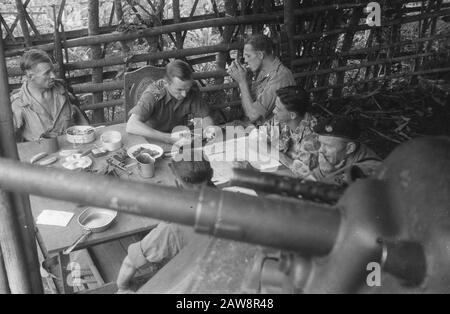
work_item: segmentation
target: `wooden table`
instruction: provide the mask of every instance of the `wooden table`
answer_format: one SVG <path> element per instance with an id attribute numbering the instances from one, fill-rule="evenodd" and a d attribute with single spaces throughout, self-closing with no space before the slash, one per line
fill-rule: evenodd
<path id="1" fill-rule="evenodd" d="M 47 254 L 59 254 L 61 271 L 63 278 L 63 285 L 64 293 L 73 293 L 73 287 L 66 279 L 71 272 L 67 268 L 70 262 L 69 255 L 62 254 L 63 250 L 71 245 L 83 232 L 77 221 L 77 217 L 86 206 L 79 204 L 30 195 L 30 201 L 33 216 L 35 220 L 44 209 L 72 212 L 74 215 L 67 227 L 62 227 L 46 225 L 36 225 Z M 115 222 L 106 231 L 92 234 L 85 240 L 77 246 L 77 250 L 148 231 L 154 228 L 159 221 L 154 219 L 123 213 L 119 213 Z M 126 149 L 134 145 L 149 142 L 143 137 L 125 133 L 125 123 L 96 129 L 96 141 L 88 144 L 75 145 L 66 141 L 65 136 L 60 136 L 58 140 L 60 150 L 69 149 L 77 149 L 84 151 L 96 144 L 100 145 L 100 135 L 106 131 L 115 130 L 121 132 L 123 147 Z M 154 178 L 142 179 L 137 172 L 137 167 L 127 168 L 133 172 L 131 176 L 117 169 L 122 179 L 174 186 L 174 177 L 168 165 L 171 159 L 161 157 L 156 161 Z M 29 162 L 32 156 L 42 151 L 40 146 L 36 141 L 18 144 L 20 161 Z M 97 159 L 90 156 L 93 161 L 92 169 L 96 170 L 106 165 L 106 158 L 115 153 L 113 152 Z M 58 156 L 60 160 L 49 166 L 63 168 L 62 164 L 65 157 L 61 157 L 57 152 L 52 156 Z M 157 142 L 150 142 L 161 146 L 165 151 L 170 150 L 170 145 Z"/>

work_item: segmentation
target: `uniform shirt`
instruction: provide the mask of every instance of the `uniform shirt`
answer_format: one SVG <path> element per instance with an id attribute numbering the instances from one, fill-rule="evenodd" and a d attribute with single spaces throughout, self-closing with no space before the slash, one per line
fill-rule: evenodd
<path id="1" fill-rule="evenodd" d="M 16 133 L 19 133 L 19 137 L 28 141 L 34 141 L 39 139 L 43 133 L 51 137 L 64 134 L 65 130 L 69 127 L 73 125 L 76 118 L 77 112 L 70 102 L 68 94 L 65 88 L 61 83 L 57 82 L 51 90 L 53 97 L 53 104 L 43 104 L 39 102 L 31 94 L 28 87 L 28 83 L 26 80 L 19 90 L 11 96 L 13 116 L 13 120 Z"/>
<path id="2" fill-rule="evenodd" d="M 381 163 L 381 160 L 373 151 L 363 144 L 359 144 L 357 150 L 353 154 L 348 157 L 343 166 L 339 169 L 333 172 L 329 173 L 325 173 L 320 170 L 320 167 L 318 167 L 314 170 L 312 174 L 315 179 L 320 182 L 329 183 L 339 185 L 344 185 L 349 183 L 353 180 L 349 177 L 349 172 L 352 166 L 358 166 L 362 171 L 364 175 L 368 176 L 372 175 Z"/>
<path id="3" fill-rule="evenodd" d="M 186 246 L 190 238 L 194 232 L 193 228 L 185 227 L 173 223 L 161 222 L 140 241 L 132 244 L 128 248 L 128 257 L 133 265 L 136 269 L 140 268 L 150 263 L 157 263 L 166 262 L 175 256 L 182 248 Z"/>
<path id="4" fill-rule="evenodd" d="M 296 85 L 295 80 L 291 71 L 283 65 L 279 59 L 275 58 L 268 70 L 257 73 L 256 77 L 251 83 L 251 94 L 254 101 L 253 105 L 264 111 L 263 120 L 266 120 L 271 114 L 275 106 L 276 97 L 276 91 L 281 88 Z"/>
<path id="5" fill-rule="evenodd" d="M 313 130 L 317 123 L 317 119 L 307 112 L 304 117 L 300 122 L 298 126 L 293 130 L 286 124 L 284 123 L 275 124 L 273 120 L 268 121 L 264 124 L 268 129 L 269 134 L 271 134 L 271 138 L 275 138 L 277 136 L 272 134 L 272 128 L 279 128 L 279 134 L 278 139 L 279 151 L 291 158 L 293 162 L 291 169 L 294 173 L 301 177 L 306 177 L 318 164 L 318 151 L 320 147 L 320 143 L 318 140 L 318 136 Z"/>
<path id="6" fill-rule="evenodd" d="M 162 132 L 171 132 L 175 126 L 183 125 L 187 125 L 190 119 L 197 118 L 204 118 L 209 116 L 209 110 L 207 106 L 202 100 L 198 86 L 195 82 L 191 89 L 184 99 L 178 100 L 171 96 L 165 85 L 165 81 L 163 79 L 149 85 L 143 93 L 135 107 L 130 110 L 129 114 L 136 114 L 151 127 Z"/>

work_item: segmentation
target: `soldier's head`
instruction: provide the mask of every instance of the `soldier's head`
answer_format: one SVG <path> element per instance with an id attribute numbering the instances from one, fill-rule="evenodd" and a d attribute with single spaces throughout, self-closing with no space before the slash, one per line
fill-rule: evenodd
<path id="1" fill-rule="evenodd" d="M 314 130 L 319 136 L 318 138 L 320 143 L 319 156 L 319 167 L 324 172 L 331 172 L 339 169 L 344 165 L 346 160 L 358 149 L 358 139 L 360 135 L 360 129 L 356 122 L 344 117 L 334 117 L 330 119 L 322 121 L 316 125 Z"/>
<path id="2" fill-rule="evenodd" d="M 32 49 L 25 52 L 22 57 L 20 63 L 21 70 L 24 72 L 29 83 L 33 85 L 36 88 L 44 90 L 46 89 L 50 89 L 54 86 L 56 77 L 54 66 L 52 60 L 47 53 L 41 50 L 36 49 Z"/>
<path id="3" fill-rule="evenodd" d="M 258 34 L 259 35 L 254 35 L 248 38 L 245 42 L 243 54 L 244 59 L 247 64 L 249 69 L 253 72 L 259 71 L 263 66 L 264 62 L 268 60 L 271 62 L 273 58 L 273 44 L 272 40 L 268 37 L 264 35 Z"/>
<path id="4" fill-rule="evenodd" d="M 169 92 L 175 99 L 180 100 L 184 99 L 187 95 L 191 89 L 194 83 L 192 77 L 192 71 L 189 65 L 185 62 L 181 60 L 175 60 L 166 65 L 166 80 L 168 84 L 167 88 Z"/>
<path id="5" fill-rule="evenodd" d="M 213 176 L 213 170 L 209 162 L 202 157 L 198 160 L 194 159 L 195 155 L 194 150 L 191 153 L 192 158 L 188 160 L 184 159 L 179 160 L 176 158 L 170 165 L 171 170 L 175 176 L 177 186 L 184 189 L 198 189 L 204 186 L 214 186 L 211 180 Z"/>
<path id="6" fill-rule="evenodd" d="M 298 86 L 289 86 L 287 87 L 281 88 L 276 91 L 277 97 L 274 110 L 273 109 L 274 116 L 277 121 L 285 123 L 294 120 L 299 119 L 303 119 L 305 115 L 309 109 L 310 105 L 310 101 L 308 93 L 302 88 Z"/>

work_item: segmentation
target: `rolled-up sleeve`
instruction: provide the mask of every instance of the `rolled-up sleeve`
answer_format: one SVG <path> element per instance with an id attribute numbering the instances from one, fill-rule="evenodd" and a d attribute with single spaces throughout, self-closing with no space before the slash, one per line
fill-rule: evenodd
<path id="1" fill-rule="evenodd" d="M 269 80 L 262 91 L 258 94 L 256 99 L 253 105 L 260 110 L 261 115 L 266 118 L 271 114 L 275 106 L 276 98 L 276 91 L 281 88 L 297 84 L 296 83 L 292 74 L 284 70 L 270 76 Z"/>
<path id="2" fill-rule="evenodd" d="M 130 117 L 133 113 L 134 114 L 138 115 L 143 121 L 149 120 L 152 115 L 154 111 L 155 105 L 157 101 L 157 98 L 155 94 L 157 91 L 151 86 L 149 86 L 144 92 L 135 106 L 130 110 L 129 115 Z"/>
<path id="3" fill-rule="evenodd" d="M 135 268 L 139 268 L 149 263 L 158 263 L 164 261 L 162 260 L 170 259 L 176 255 L 186 243 L 186 240 L 176 224 L 162 222 L 139 242 L 131 244 L 128 249 L 128 257 Z"/>
<path id="4" fill-rule="evenodd" d="M 14 130 L 16 131 L 22 128 L 24 121 L 22 107 L 19 103 L 19 99 L 18 101 L 17 99 L 12 102 L 13 122 L 14 126 Z"/>

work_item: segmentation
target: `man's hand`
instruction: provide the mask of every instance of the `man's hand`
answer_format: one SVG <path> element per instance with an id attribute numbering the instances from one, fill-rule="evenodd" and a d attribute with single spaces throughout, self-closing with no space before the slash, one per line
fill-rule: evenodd
<path id="1" fill-rule="evenodd" d="M 246 82 L 247 78 L 247 69 L 241 64 L 235 60 L 235 61 L 232 62 L 231 66 L 227 69 L 227 73 L 239 84 Z"/>
<path id="2" fill-rule="evenodd" d="M 175 144 L 180 147 L 187 145 L 189 145 L 192 143 L 193 139 L 190 132 L 190 131 L 185 130 L 187 131 L 183 131 L 175 132 L 171 133 L 171 138 L 172 144 Z"/>

